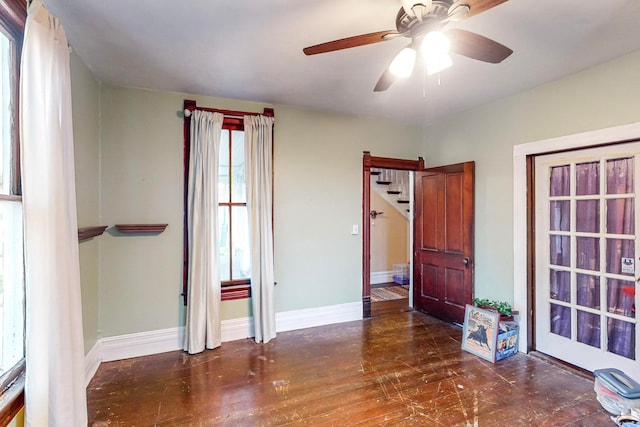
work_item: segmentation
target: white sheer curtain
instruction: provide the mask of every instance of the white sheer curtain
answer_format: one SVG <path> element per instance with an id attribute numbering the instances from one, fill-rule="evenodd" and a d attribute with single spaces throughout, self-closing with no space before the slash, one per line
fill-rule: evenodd
<path id="1" fill-rule="evenodd" d="M 265 116 L 244 116 L 245 144 L 245 167 L 251 251 L 251 290 L 255 331 L 255 341 L 267 343 L 276 336 L 274 300 L 273 238 L 272 225 L 272 175 L 273 167 L 272 163 L 273 129 L 274 118 Z"/>
<path id="2" fill-rule="evenodd" d="M 190 156 L 188 183 L 187 217 L 188 223 L 188 285 L 187 308 L 184 349 L 191 354 L 202 352 L 205 348 L 212 349 L 221 345 L 220 309 L 221 297 L 219 262 L 219 234 L 217 217 L 218 195 L 218 165 L 221 133 L 224 116 L 219 113 L 194 110 L 191 120 Z"/>
<path id="3" fill-rule="evenodd" d="M 22 177 L 24 217 L 26 302 L 26 382 L 25 389 L 26 425 L 35 427 L 50 426 L 87 426 L 84 351 L 82 327 L 81 300 L 76 210 L 69 53 L 65 32 L 58 20 L 50 15 L 39 0 L 33 0 L 29 6 L 21 68 L 21 94 L 20 105 Z"/>

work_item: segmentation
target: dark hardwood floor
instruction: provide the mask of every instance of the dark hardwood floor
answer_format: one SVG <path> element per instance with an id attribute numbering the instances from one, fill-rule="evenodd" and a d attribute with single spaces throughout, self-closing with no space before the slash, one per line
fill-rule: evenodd
<path id="1" fill-rule="evenodd" d="M 293 425 L 328 426 L 390 426 L 394 425 L 447 426 L 607 426 L 613 424 L 595 398 L 592 380 L 539 358 L 519 354 L 493 364 L 461 350 L 461 329 L 418 312 L 399 308 L 370 319 L 282 333 L 271 343 L 259 345 L 248 339 L 224 343 L 221 348 L 192 356 L 179 351 L 102 364 L 88 387 L 89 426 L 270 426 Z"/>

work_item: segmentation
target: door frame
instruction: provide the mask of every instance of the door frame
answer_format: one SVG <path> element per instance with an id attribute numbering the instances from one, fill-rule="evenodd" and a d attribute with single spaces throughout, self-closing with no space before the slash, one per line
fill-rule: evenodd
<path id="1" fill-rule="evenodd" d="M 371 168 L 380 168 L 402 170 L 415 171 L 424 169 L 424 160 L 421 156 L 416 160 L 412 160 L 372 156 L 369 151 L 363 151 L 363 158 L 362 177 L 363 181 L 362 204 L 362 292 L 363 318 L 367 318 L 371 317 L 371 299 L 370 294 L 371 290 L 370 277 L 370 257 L 371 253 L 370 240 L 370 235 L 371 229 L 370 216 L 371 202 L 370 198 L 371 184 Z"/>
<path id="2" fill-rule="evenodd" d="M 640 122 L 631 124 L 618 126 L 538 141 L 517 145 L 513 147 L 513 193 L 514 210 L 513 223 L 513 240 L 514 257 L 513 261 L 514 299 L 514 308 L 521 313 L 520 324 L 519 351 L 526 353 L 535 349 L 534 335 L 534 313 L 535 279 L 533 269 L 535 265 L 533 246 L 533 201 L 531 195 L 534 189 L 532 181 L 533 177 L 532 160 L 536 155 L 637 141 L 640 140 Z"/>

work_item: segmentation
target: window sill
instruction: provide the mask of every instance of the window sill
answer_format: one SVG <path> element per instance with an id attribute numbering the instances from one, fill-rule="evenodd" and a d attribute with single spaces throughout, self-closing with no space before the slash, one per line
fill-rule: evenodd
<path id="1" fill-rule="evenodd" d="M 221 292 L 221 299 L 222 301 L 242 299 L 251 298 L 251 286 L 247 284 L 248 285 L 238 285 L 222 287 Z"/>
<path id="2" fill-rule="evenodd" d="M 17 378 L 0 396 L 0 426 L 7 426 L 24 406 L 24 394 L 25 376 L 23 371 Z"/>

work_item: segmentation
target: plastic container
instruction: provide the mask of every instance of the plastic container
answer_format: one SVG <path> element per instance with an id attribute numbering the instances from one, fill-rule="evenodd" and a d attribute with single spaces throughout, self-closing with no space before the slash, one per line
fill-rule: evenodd
<path id="1" fill-rule="evenodd" d="M 409 264 L 393 264 L 393 282 L 400 285 L 404 285 L 409 284 Z"/>
<path id="2" fill-rule="evenodd" d="M 640 384 L 639 384 L 620 370 L 612 368 L 607 368 L 594 371 L 595 378 L 594 389 L 597 395 L 597 399 L 606 411 L 614 415 L 617 415 L 629 413 L 632 408 L 640 409 Z"/>

